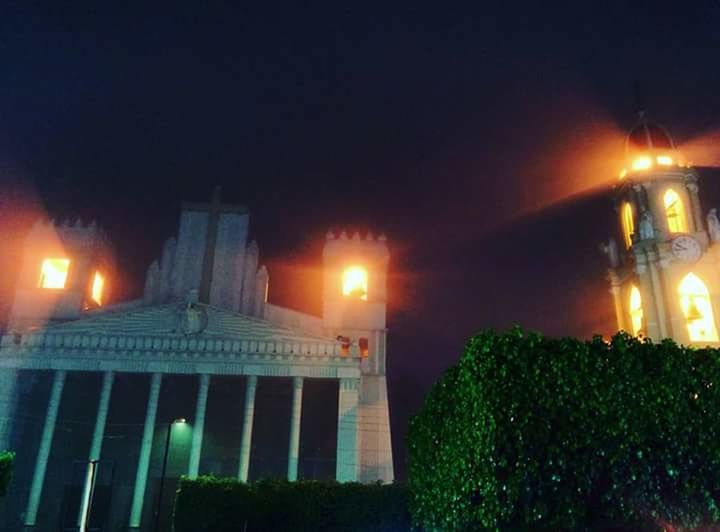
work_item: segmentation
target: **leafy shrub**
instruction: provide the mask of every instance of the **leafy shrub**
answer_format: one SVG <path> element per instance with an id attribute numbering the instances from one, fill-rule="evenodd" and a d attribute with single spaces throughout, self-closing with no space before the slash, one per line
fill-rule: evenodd
<path id="1" fill-rule="evenodd" d="M 720 489 L 720 355 L 717 349 L 696 349 L 679 346 L 668 340 L 655 344 L 620 333 L 607 343 L 600 336 L 586 342 L 570 338 L 554 339 L 516 329 L 502 335 L 489 331 L 471 338 L 458 364 L 448 370 L 430 392 L 419 414 L 412 420 L 408 440 L 410 507 L 415 524 L 436 530 L 497 529 L 525 530 L 660 529 L 670 524 L 677 527 L 693 527 L 718 522 Z"/>
<path id="2" fill-rule="evenodd" d="M 266 480 L 248 484 L 225 478 L 201 477 L 195 480 L 182 479 L 177 494 L 174 517 L 174 528 L 175 532 L 225 531 L 266 532 L 277 531 L 398 531 L 410 529 L 410 518 L 407 509 L 407 490 L 403 485 L 395 484 L 389 485 L 304 481 L 294 482 Z"/>
<path id="3" fill-rule="evenodd" d="M 0 497 L 5 496 L 12 477 L 13 466 L 15 454 L 9 451 L 0 452 Z"/>

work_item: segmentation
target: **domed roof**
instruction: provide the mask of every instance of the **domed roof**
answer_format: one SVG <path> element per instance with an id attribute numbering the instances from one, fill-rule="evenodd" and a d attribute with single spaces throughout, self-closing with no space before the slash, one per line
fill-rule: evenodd
<path id="1" fill-rule="evenodd" d="M 626 152 L 627 154 L 650 150 L 674 150 L 675 146 L 673 141 L 666 129 L 661 126 L 648 121 L 642 113 L 639 122 L 629 132 L 626 138 Z"/>

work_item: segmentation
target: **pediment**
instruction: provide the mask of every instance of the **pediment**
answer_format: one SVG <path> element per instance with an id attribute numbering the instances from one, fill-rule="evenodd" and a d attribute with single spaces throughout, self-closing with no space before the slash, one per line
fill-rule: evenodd
<path id="1" fill-rule="evenodd" d="M 187 336 L 215 338 L 265 340 L 336 344 L 334 339 L 315 335 L 286 327 L 261 319 L 198 303 L 189 309 L 184 304 L 172 303 L 114 310 L 111 308 L 89 314 L 80 319 L 46 326 L 43 332 L 58 334 L 116 335 L 182 337 Z"/>

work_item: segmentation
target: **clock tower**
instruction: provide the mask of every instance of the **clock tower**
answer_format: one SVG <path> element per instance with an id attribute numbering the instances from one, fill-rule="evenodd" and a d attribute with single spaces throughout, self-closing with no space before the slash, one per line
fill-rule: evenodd
<path id="1" fill-rule="evenodd" d="M 720 293 L 720 225 L 714 208 L 704 217 L 700 204 L 698 174 L 682 158 L 666 129 L 648 121 L 641 112 L 639 123 L 627 134 L 625 150 L 626 165 L 615 188 L 615 202 L 621 244 L 614 238 L 602 247 L 610 259 L 609 277 L 619 329 L 657 341 L 667 337 L 686 345 L 719 345 Z"/>

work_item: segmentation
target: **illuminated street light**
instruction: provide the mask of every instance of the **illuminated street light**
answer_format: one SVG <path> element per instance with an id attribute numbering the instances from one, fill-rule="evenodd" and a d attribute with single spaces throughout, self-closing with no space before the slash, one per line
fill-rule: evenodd
<path id="1" fill-rule="evenodd" d="M 162 497 L 166 472 L 172 428 L 176 424 L 186 424 L 186 418 L 177 418 L 169 423 L 167 433 L 164 452 L 163 464 L 161 473 L 159 490 L 155 515 L 155 524 L 154 528 L 155 532 L 159 532 L 159 524 L 161 508 Z"/>

